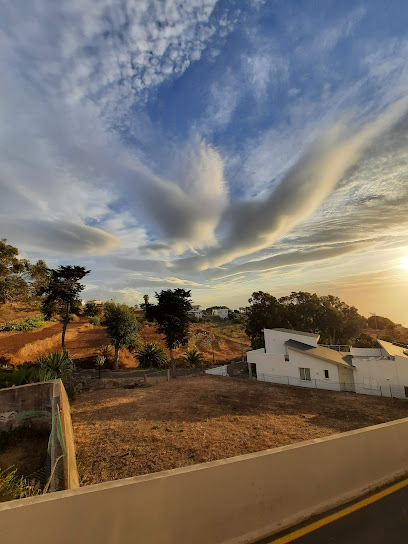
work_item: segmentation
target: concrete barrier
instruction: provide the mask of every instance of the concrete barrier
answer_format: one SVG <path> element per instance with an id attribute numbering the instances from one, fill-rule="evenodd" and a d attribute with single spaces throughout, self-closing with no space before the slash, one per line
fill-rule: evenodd
<path id="1" fill-rule="evenodd" d="M 26 541 L 45 544 L 64 543 L 133 544 L 239 544 L 250 543 L 302 520 L 353 499 L 368 491 L 393 480 L 408 471 L 408 418 L 393 422 L 266 451 L 159 473 L 131 478 L 13 502 L 0 505 L 0 523 L 2 540 L 8 544 L 21 544 Z"/>
<path id="2" fill-rule="evenodd" d="M 63 453 L 63 472 L 62 489 L 71 489 L 79 487 L 70 406 L 64 386 L 60 379 L 44 382 L 34 383 L 15 387 L 0 389 L 0 431 L 7 431 L 20 426 L 29 426 L 35 428 L 44 428 L 50 430 L 51 442 L 51 471 L 58 456 Z M 61 423 L 62 437 L 60 435 L 58 427 L 59 419 Z"/>

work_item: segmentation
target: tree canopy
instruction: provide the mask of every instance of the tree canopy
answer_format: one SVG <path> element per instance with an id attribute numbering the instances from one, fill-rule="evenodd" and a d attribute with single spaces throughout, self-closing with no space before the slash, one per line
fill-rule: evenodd
<path id="1" fill-rule="evenodd" d="M 131 308 L 126 305 L 113 302 L 109 302 L 105 304 L 104 315 L 104 320 L 103 324 L 107 327 L 107 331 L 109 335 L 111 342 L 115 349 L 114 362 L 114 370 L 118 370 L 119 362 L 119 350 L 124 347 L 125 347 L 134 339 L 139 327 L 138 322 Z"/>
<path id="2" fill-rule="evenodd" d="M 65 337 L 66 329 L 70 319 L 71 309 L 78 305 L 78 295 L 85 288 L 79 281 L 84 277 L 91 272 L 81 266 L 60 266 L 56 269 L 49 269 L 50 275 L 50 280 L 47 286 L 40 290 L 45 297 L 42 302 L 43 312 L 47 317 L 51 317 L 53 313 L 59 313 L 62 317 L 63 321 L 62 340 L 62 347 L 65 351 Z"/>
<path id="3" fill-rule="evenodd" d="M 146 316 L 148 320 L 156 322 L 157 333 L 165 335 L 165 343 L 170 352 L 170 356 L 172 364 L 173 374 L 175 371 L 175 364 L 173 354 L 173 349 L 186 344 L 190 321 L 188 313 L 192 309 L 191 298 L 191 291 L 179 288 L 174 290 L 168 289 L 155 294 L 157 301 L 157 305 L 146 305 Z"/>
<path id="4" fill-rule="evenodd" d="M 339 344 L 347 344 L 360 333 L 366 320 L 360 315 L 355 307 L 348 305 L 333 295 L 320 296 L 306 292 L 293 292 L 289 295 L 278 299 L 269 293 L 260 291 L 253 293 L 249 300 L 248 319 L 246 331 L 251 340 L 262 338 L 262 332 L 264 328 L 286 328 L 308 332 L 320 333 L 322 343 Z"/>

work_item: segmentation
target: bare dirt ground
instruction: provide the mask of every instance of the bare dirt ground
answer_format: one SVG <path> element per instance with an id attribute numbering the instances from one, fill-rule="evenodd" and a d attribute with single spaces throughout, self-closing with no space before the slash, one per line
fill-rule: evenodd
<path id="1" fill-rule="evenodd" d="M 408 402 L 360 395 L 306 389 L 219 377 L 200 376 L 172 380 L 149 388 L 129 390 L 124 389 L 100 390 L 82 394 L 72 405 L 72 412 L 79 473 L 82 485 L 90 484 L 170 469 L 262 450 L 376 424 L 408 416 Z"/>

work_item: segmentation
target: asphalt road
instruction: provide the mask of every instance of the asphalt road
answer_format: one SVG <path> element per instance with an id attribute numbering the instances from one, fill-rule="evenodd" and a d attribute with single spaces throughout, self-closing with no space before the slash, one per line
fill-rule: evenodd
<path id="1" fill-rule="evenodd" d="M 265 539 L 260 544 L 284 544 L 288 543 L 301 544 L 408 544 L 408 484 L 406 486 L 369 504 L 305 534 L 296 538 L 296 531 L 289 533 L 284 536 Z M 302 530 L 308 530 L 306 525 Z M 309 527 L 313 527 L 312 523 Z"/>

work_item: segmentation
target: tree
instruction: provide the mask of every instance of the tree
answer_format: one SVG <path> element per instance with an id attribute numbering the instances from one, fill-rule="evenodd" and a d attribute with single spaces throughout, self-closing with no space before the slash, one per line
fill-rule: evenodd
<path id="1" fill-rule="evenodd" d="M 146 308 L 147 319 L 151 321 L 155 321 L 157 325 L 157 332 L 164 335 L 166 346 L 169 349 L 173 375 L 175 374 L 175 363 L 173 353 L 173 349 L 186 344 L 190 321 L 188 313 L 192 308 L 190 295 L 192 291 L 179 288 L 174 290 L 168 289 L 155 294 L 157 301 L 157 305 L 148 305 Z"/>
<path id="2" fill-rule="evenodd" d="M 382 330 L 387 328 L 388 327 L 392 327 L 396 325 L 389 319 L 385 317 L 374 315 L 373 315 L 368 318 L 368 324 L 370 328 L 375 329 Z"/>
<path id="3" fill-rule="evenodd" d="M 270 329 L 280 327 L 285 327 L 289 326 L 287 318 L 287 310 L 285 305 L 280 303 L 274 296 L 262 291 L 258 291 L 253 293 L 251 298 L 249 300 L 250 305 L 247 311 L 248 321 L 247 319 L 246 334 L 253 340 L 263 337 L 263 329 L 268 328 Z"/>
<path id="4" fill-rule="evenodd" d="M 92 301 L 88 301 L 85 306 L 85 314 L 89 317 L 96 317 L 101 314 L 101 309 L 96 303 Z"/>
<path id="5" fill-rule="evenodd" d="M 18 258 L 18 249 L 12 245 L 8 244 L 6 239 L 0 239 L 0 303 L 13 302 L 28 297 L 28 285 L 22 276 L 25 269 L 25 261 Z"/>
<path id="6" fill-rule="evenodd" d="M 103 324 L 107 327 L 107 331 L 109 335 L 111 342 L 114 347 L 114 356 L 113 369 L 118 371 L 119 363 L 119 350 L 133 341 L 139 327 L 137 320 L 131 308 L 126 305 L 112 302 L 107 302 L 105 306 L 104 320 Z"/>
<path id="7" fill-rule="evenodd" d="M 146 342 L 137 352 L 137 356 L 139 363 L 142 368 L 162 367 L 167 365 L 168 361 L 167 357 L 162 348 L 155 342 Z"/>
<path id="8" fill-rule="evenodd" d="M 51 317 L 54 312 L 58 311 L 61 315 L 63 324 L 62 333 L 62 348 L 65 352 L 65 337 L 67 326 L 70 320 L 71 308 L 75 307 L 77 303 L 79 294 L 85 287 L 78 282 L 90 272 L 83 267 L 77 266 L 60 266 L 56 269 L 50 269 L 50 280 L 48 285 L 40 290 L 45 297 L 42 303 L 43 311 L 46 317 Z"/>
<path id="9" fill-rule="evenodd" d="M 30 293 L 31 297 L 36 297 L 48 286 L 51 279 L 51 273 L 47 266 L 46 262 L 43 260 L 39 260 L 34 264 L 30 264 L 27 260 L 25 266 L 26 268 L 27 280 L 30 287 Z"/>

